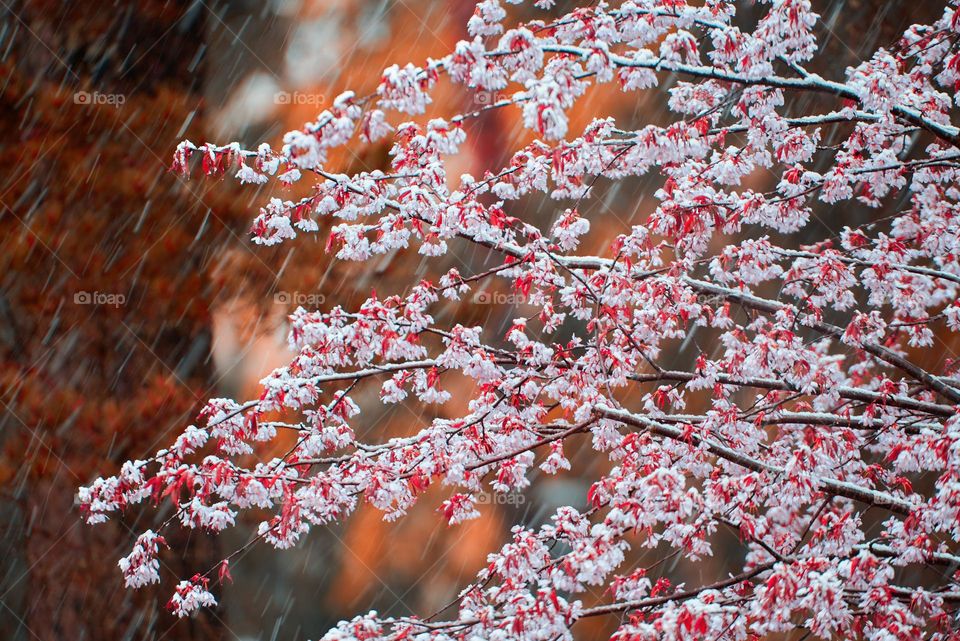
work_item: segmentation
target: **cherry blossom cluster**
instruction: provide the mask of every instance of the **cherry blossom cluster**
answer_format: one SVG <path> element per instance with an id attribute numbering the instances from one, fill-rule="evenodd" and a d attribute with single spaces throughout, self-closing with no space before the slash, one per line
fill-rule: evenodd
<path id="1" fill-rule="evenodd" d="M 297 200 L 270 199 L 252 225 L 253 241 L 269 246 L 323 230 L 330 253 L 354 262 L 409 249 L 449 266 L 455 247 L 475 245 L 497 258 L 489 269 L 452 268 L 388 297 L 373 294 L 357 309 L 296 310 L 289 319 L 293 361 L 264 378 L 260 397 L 247 403 L 215 398 L 171 446 L 79 491 L 88 522 L 101 522 L 143 501 L 172 501 L 175 516 L 142 536 L 119 565 L 130 588 L 158 582 L 165 528 L 177 526 L 217 533 L 235 525 L 242 513 L 265 515 L 252 543 L 294 547 L 314 526 L 345 519 L 365 500 L 391 519 L 401 518 L 430 486 L 446 493 L 440 516 L 453 526 L 477 517 L 480 492 L 524 492 L 536 475 L 578 472 L 566 453 L 587 447 L 608 461 L 579 508 L 563 506 L 539 529 L 520 526 L 443 616 L 383 617 L 374 612 L 340 623 L 326 640 L 572 639 L 577 620 L 614 616 L 617 641 L 752 638 L 802 628 L 821 638 L 958 639 L 960 508 L 960 377 L 942 342 L 960 327 L 960 130 L 950 120 L 960 102 L 960 10 L 951 1 L 932 25 L 914 25 L 896 42 L 834 80 L 815 74 L 818 18 L 807 0 L 765 0 L 762 17 L 748 27 L 729 0 L 592 2 L 558 17 L 549 0 L 532 3 L 544 18 L 510 27 L 511 8 L 496 0 L 482 0 L 467 25 L 470 36 L 441 59 L 387 68 L 373 95 L 342 94 L 315 121 L 285 135 L 282 147 L 181 143 L 173 169 L 234 176 L 245 184 L 310 182 L 309 195 Z M 432 90 L 441 81 L 504 97 L 480 110 L 515 108 L 535 139 L 480 176 L 448 174 L 449 160 L 468 142 L 475 112 L 430 118 Z M 675 79 L 664 95 L 674 121 L 633 129 L 602 116 L 572 135 L 569 112 L 594 86 L 613 83 L 629 94 L 656 90 L 669 74 Z M 656 181 L 655 206 L 643 222 L 618 235 L 584 214 L 597 185 L 639 178 Z M 456 418 L 436 417 L 398 437 L 369 443 L 355 435 L 365 419 L 358 392 L 373 386 L 382 403 L 454 404 Z M 498 282 L 524 298 L 507 333 L 437 319 L 438 309 Z M 744 560 L 697 585 L 675 584 L 660 563 L 640 568 L 631 560 L 642 547 L 697 561 L 711 557 L 732 532 L 740 539 Z M 345 176 L 326 167 L 329 150 L 387 138 L 391 143 L 389 168 Z M 226 576 L 230 558 L 178 586 L 169 606 L 180 616 L 215 603 L 209 581 Z M 855 202 L 872 212 L 868 223 L 834 233 L 816 217 Z M 262 445 L 292 431 L 294 446 L 267 460 Z M 799 95 L 813 95 L 822 112 L 799 113 L 791 106 Z M 532 202 L 550 210 L 549 225 L 522 218 Z M 451 401 L 452 379 L 472 381 L 470 398 Z M 606 250 L 593 256 L 578 250 L 605 232 Z M 670 369 L 682 349 L 689 367 Z"/>

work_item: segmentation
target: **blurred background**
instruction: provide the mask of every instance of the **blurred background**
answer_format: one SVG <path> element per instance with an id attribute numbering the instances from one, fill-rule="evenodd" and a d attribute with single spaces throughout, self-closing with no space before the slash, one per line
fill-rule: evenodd
<path id="1" fill-rule="evenodd" d="M 188 577 L 244 543 L 257 523 L 252 519 L 217 539 L 186 531 L 171 531 L 159 588 L 125 591 L 116 563 L 139 532 L 169 515 L 148 510 L 94 528 L 82 524 L 74 502 L 77 487 L 168 444 L 210 397 L 253 398 L 261 377 L 287 361 L 286 315 L 299 305 L 323 309 L 357 306 L 375 288 L 380 295 L 402 294 L 410 284 L 455 266 L 467 274 L 494 259 L 472 247 L 454 244 L 449 255 L 426 264 L 413 249 L 360 265 L 335 262 L 323 252 L 326 230 L 268 250 L 248 242 L 249 223 L 274 188 L 239 188 L 232 180 L 184 179 L 166 170 L 179 140 L 277 144 L 285 131 L 312 119 L 345 88 L 363 95 L 374 89 L 385 66 L 445 55 L 461 37 L 474 5 L 468 0 L 19 1 L 0 0 L 0 639 L 27 640 L 316 639 L 338 620 L 371 609 L 390 614 L 428 614 L 445 607 L 517 523 L 540 524 L 560 504 L 579 505 L 604 466 L 586 451 L 572 454 L 575 473 L 535 480 L 528 494 L 482 505 L 483 518 L 451 529 L 435 513 L 444 494 L 432 491 L 408 517 L 390 525 L 365 506 L 344 524 L 314 530 L 298 548 L 284 552 L 255 546 L 232 566 L 233 584 L 217 591 L 220 607 L 179 622 L 162 609 L 178 577 Z M 821 16 L 822 75 L 835 77 L 916 22 L 927 21 L 941 12 L 940 2 L 813 1 Z M 468 124 L 468 143 L 449 171 L 452 176 L 499 168 L 527 137 L 513 108 L 492 110 Z M 594 222 L 587 251 L 603 251 L 611 238 L 650 214 L 654 178 L 611 186 L 598 184 L 595 198 L 580 208 Z M 668 121 L 663 93 L 620 94 L 615 87 L 594 88 L 574 109 L 570 130 L 573 136 L 595 115 L 613 115 L 623 128 Z M 378 440 L 417 429 L 435 415 L 457 416 L 468 388 L 443 407 L 380 407 L 375 387 L 357 393 L 365 409 L 357 436 Z M 471 304 L 440 308 L 439 320 L 478 323 L 501 335 L 524 305 L 505 288 Z M 440 82 L 428 117 L 450 116 L 497 99 Z M 328 164 L 336 172 L 387 167 L 388 146 L 345 149 Z M 532 200 L 512 204 L 508 213 L 545 226 L 563 207 Z M 823 214 L 818 221 L 832 231 L 864 220 L 867 212 L 852 207 Z M 701 568 L 688 568 L 676 557 L 662 568 L 678 581 L 697 581 Z M 606 638 L 616 621 L 595 621 L 577 628 L 578 638 Z M 543 17 L 542 11 L 513 7 L 510 21 Z M 738 18 L 747 26 L 761 8 L 745 0 Z M 630 564 L 655 562 L 657 551 L 643 551 Z M 299 185 L 279 196 L 293 199 L 307 188 Z M 571 2 L 559 2 L 553 13 L 569 10 Z"/>

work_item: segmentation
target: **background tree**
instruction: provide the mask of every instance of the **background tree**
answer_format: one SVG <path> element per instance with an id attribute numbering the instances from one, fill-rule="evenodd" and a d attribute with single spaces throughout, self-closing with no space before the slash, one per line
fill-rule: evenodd
<path id="1" fill-rule="evenodd" d="M 162 442 L 181 421 L 197 412 L 200 400 L 212 394 L 217 377 L 209 361 L 210 311 L 223 287 L 209 277 L 223 246 L 234 243 L 247 224 L 242 211 L 216 184 L 190 185 L 167 173 L 170 139 L 203 131 L 202 98 L 206 16 L 187 3 L 144 2 L 107 9 L 99 3 L 27 2 L 4 6 L 1 116 L 3 173 L 0 195 L 2 358 L 0 362 L 3 450 L 0 465 L 3 493 L 3 576 L 0 585 L 0 635 L 13 639 L 220 638 L 226 630 L 212 613 L 181 623 L 168 616 L 154 594 L 136 595 L 116 589 L 109 578 L 117 570 L 104 559 L 115 558 L 139 521 L 119 522 L 98 532 L 74 526 L 75 485 L 135 454 L 144 442 Z M 166 561 L 172 572 L 214 559 L 217 544 L 205 541 Z"/>

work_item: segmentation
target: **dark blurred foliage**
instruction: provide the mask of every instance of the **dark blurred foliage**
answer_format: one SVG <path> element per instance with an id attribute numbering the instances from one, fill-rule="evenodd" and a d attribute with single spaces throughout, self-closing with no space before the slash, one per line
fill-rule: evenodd
<path id="1" fill-rule="evenodd" d="M 219 290 L 210 273 L 221 245 L 232 242 L 249 215 L 215 184 L 184 184 L 165 171 L 175 139 L 200 133 L 204 106 L 199 97 L 206 16 L 189 2 L 133 2 L 27 2 L 6 6 L 3 20 L 0 110 L 0 208 L 0 279 L 2 454 L 1 460 L 3 545 L 0 634 L 4 639 L 110 639 L 139 638 L 214 639 L 224 637 L 224 627 L 213 613 L 179 623 L 162 610 L 171 586 L 136 593 L 123 589 L 115 563 L 144 523 L 84 527 L 74 506 L 76 487 L 128 458 L 146 454 L 145 444 L 162 442 L 195 413 L 215 382 L 208 357 L 210 308 Z M 170 544 L 189 551 L 189 558 L 167 557 L 167 575 L 191 573 L 215 560 L 215 543 L 207 540 L 185 547 L 186 535 L 174 532 Z"/>

